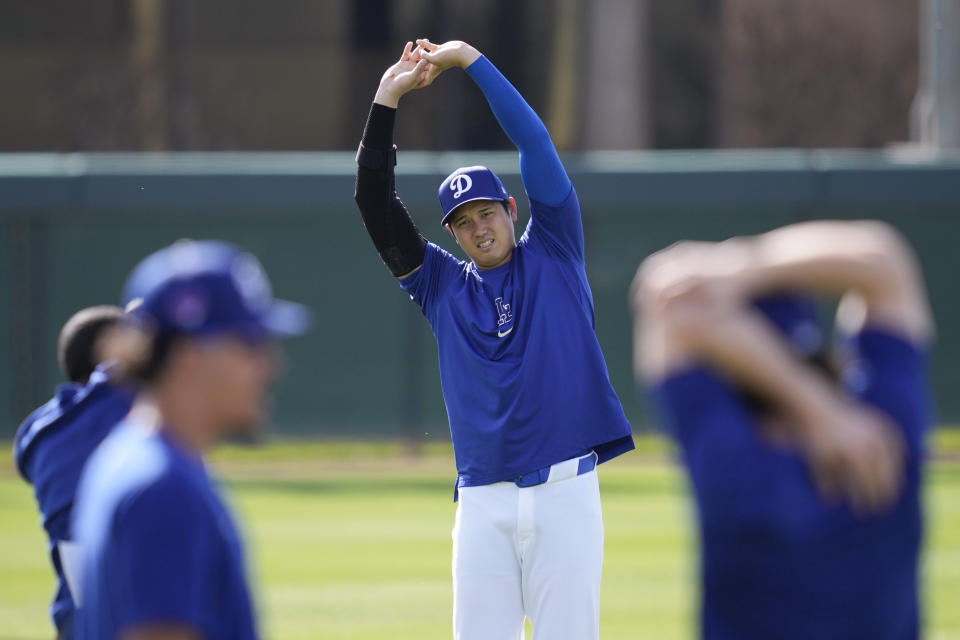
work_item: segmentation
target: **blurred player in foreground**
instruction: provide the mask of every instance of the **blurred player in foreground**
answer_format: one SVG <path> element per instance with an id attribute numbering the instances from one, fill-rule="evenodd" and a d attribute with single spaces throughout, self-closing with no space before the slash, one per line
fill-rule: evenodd
<path id="1" fill-rule="evenodd" d="M 649 257 L 640 268 L 633 288 L 636 371 L 653 389 L 667 427 L 680 446 L 697 501 L 700 528 L 703 637 L 711 639 L 760 638 L 905 640 L 918 637 L 918 560 L 922 536 L 921 490 L 924 437 L 932 419 L 925 370 L 933 323 L 921 277 L 911 250 L 894 230 L 878 222 L 810 222 L 721 243 L 681 243 Z M 840 298 L 835 327 L 843 344 L 836 377 L 826 366 L 814 301 L 810 296 Z"/>
<path id="2" fill-rule="evenodd" d="M 603 528 L 596 465 L 634 448 L 630 428 L 610 381 L 594 330 L 594 309 L 584 264 L 584 244 L 578 199 L 543 123 L 499 71 L 472 46 L 455 40 L 438 46 L 420 39 L 416 51 L 408 42 L 400 60 L 384 73 L 373 103 L 358 156 L 357 201 L 367 228 L 384 262 L 427 317 L 438 343 L 439 366 L 458 472 L 459 503 L 453 534 L 454 636 L 459 639 L 512 640 L 523 636 L 524 617 L 530 617 L 535 638 L 586 640 L 598 637 L 599 597 L 603 548 Z M 530 203 L 531 219 L 518 243 L 515 237 L 517 207 L 497 176 L 484 166 L 457 169 L 439 187 L 443 224 L 469 258 L 462 262 L 422 237 L 397 196 L 394 185 L 393 126 L 399 99 L 408 91 L 429 84 L 443 69 L 461 67 L 482 91 L 501 126 L 520 151 L 521 174 Z"/>
<path id="3" fill-rule="evenodd" d="M 49 539 L 48 549 L 57 578 L 56 590 L 50 612 L 60 640 L 73 637 L 74 591 L 76 587 L 76 547 L 70 537 L 70 522 L 77 484 L 84 464 L 91 453 L 128 412 L 132 401 L 132 392 L 111 382 L 107 368 L 98 368 L 97 344 L 104 333 L 119 322 L 124 314 L 120 308 L 112 306 L 96 306 L 81 310 L 72 316 L 61 330 L 57 346 L 59 366 L 69 382 L 58 386 L 52 399 L 30 414 L 18 428 L 14 441 L 14 459 L 21 476 L 33 486 L 43 525 Z"/>
<path id="4" fill-rule="evenodd" d="M 256 258 L 224 243 L 187 241 L 172 245 L 149 256 L 136 267 L 126 284 L 127 322 L 106 338 L 105 353 L 115 359 L 115 366 L 142 387 L 130 414 L 92 455 L 81 479 L 73 529 L 83 554 L 81 604 L 77 612 L 77 637 L 84 640 L 145 639 L 184 640 L 188 638 L 243 640 L 257 637 L 240 538 L 232 519 L 204 465 L 202 454 L 227 434 L 250 433 L 263 421 L 267 387 L 276 372 L 275 337 L 302 334 L 308 319 L 304 307 L 274 300 L 265 274 Z"/>

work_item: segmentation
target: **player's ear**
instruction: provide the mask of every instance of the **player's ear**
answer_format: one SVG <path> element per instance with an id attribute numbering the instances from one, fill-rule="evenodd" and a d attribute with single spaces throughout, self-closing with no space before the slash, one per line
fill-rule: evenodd
<path id="1" fill-rule="evenodd" d="M 516 222 L 518 218 L 518 211 L 515 199 L 512 196 L 507 198 L 506 205 L 506 209 L 509 216 L 513 222 Z"/>
<path id="2" fill-rule="evenodd" d="M 459 247 L 459 241 L 451 226 L 452 225 L 447 224 L 443 226 L 445 227 L 445 228 L 455 240 Z"/>

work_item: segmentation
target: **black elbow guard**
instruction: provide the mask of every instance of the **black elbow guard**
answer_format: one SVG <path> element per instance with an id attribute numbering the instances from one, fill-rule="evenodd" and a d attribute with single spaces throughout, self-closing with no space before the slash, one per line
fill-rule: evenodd
<path id="1" fill-rule="evenodd" d="M 381 150 L 368 147 L 360 143 L 356 156 L 356 162 L 359 166 L 374 170 L 386 171 L 397 165 L 397 144 L 392 145 L 390 149 Z"/>
<path id="2" fill-rule="evenodd" d="M 410 237 L 402 247 L 400 243 L 378 249 L 383 261 L 394 277 L 399 277 L 410 273 L 423 264 L 426 248 L 426 240 L 417 233 L 416 238 Z"/>
<path id="3" fill-rule="evenodd" d="M 411 272 L 422 265 L 426 250 L 426 240 L 419 232 L 404 206 L 399 200 L 395 200 L 387 217 L 376 217 L 371 220 L 364 216 L 365 225 L 382 259 L 392 274 L 396 277 L 402 276 Z"/>
<path id="4" fill-rule="evenodd" d="M 361 143 L 356 158 L 358 166 L 356 187 L 354 196 L 360 210 L 366 229 L 383 261 L 395 277 L 406 275 L 422 265 L 426 250 L 426 241 L 420 233 L 401 201 L 397 198 L 393 184 L 393 168 L 396 164 L 397 146 L 393 145 L 388 149 L 383 150 L 366 147 Z"/>

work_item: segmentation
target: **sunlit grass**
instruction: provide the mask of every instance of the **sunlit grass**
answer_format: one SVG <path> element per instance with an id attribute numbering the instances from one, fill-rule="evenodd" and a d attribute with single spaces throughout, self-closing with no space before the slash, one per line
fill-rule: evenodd
<path id="1" fill-rule="evenodd" d="M 228 492 L 246 533 L 264 636 L 276 639 L 410 639 L 449 638 L 451 634 L 450 535 L 455 507 L 452 501 L 453 466 L 449 444 L 429 444 L 414 457 L 411 448 L 399 442 L 281 441 L 257 448 L 227 447 L 212 455 L 212 464 L 226 480 Z M 641 454 L 628 455 L 601 468 L 606 534 L 606 548 L 601 617 L 603 638 L 690 638 L 695 627 L 694 536 L 683 474 L 670 462 L 669 447 L 656 438 L 640 438 Z M 53 583 L 31 492 L 5 461 L 0 466 L 0 640 L 41 640 L 53 636 L 45 613 Z M 940 431 L 934 439 L 938 462 L 931 463 L 927 493 L 929 520 L 925 566 L 927 638 L 960 638 L 960 506 L 960 431 Z"/>

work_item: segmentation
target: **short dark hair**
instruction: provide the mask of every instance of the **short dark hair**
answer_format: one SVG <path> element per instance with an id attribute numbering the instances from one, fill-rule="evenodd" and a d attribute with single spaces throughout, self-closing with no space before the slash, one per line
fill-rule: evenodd
<path id="1" fill-rule="evenodd" d="M 126 371 L 124 373 L 131 383 L 148 385 L 155 381 L 163 372 L 173 346 L 177 341 L 186 338 L 180 334 L 170 334 L 158 335 L 141 333 L 141 337 L 145 340 L 144 345 L 145 349 L 142 355 L 142 359 L 133 358 L 124 363 Z"/>
<path id="2" fill-rule="evenodd" d="M 59 365 L 64 375 L 72 382 L 85 383 L 99 363 L 100 358 L 96 351 L 98 341 L 107 329 L 117 324 L 123 317 L 123 310 L 118 307 L 109 305 L 99 305 L 83 309 L 75 313 L 64 325 L 59 335 L 57 351 Z"/>
<path id="3" fill-rule="evenodd" d="M 149 323 L 136 323 L 123 321 L 103 332 L 98 348 L 103 360 L 109 360 L 111 364 L 110 378 L 117 382 L 138 386 L 147 386 L 153 383 L 164 373 L 170 352 L 181 342 L 190 339 L 187 335 L 176 332 L 167 332 L 159 333 L 151 328 Z"/>

